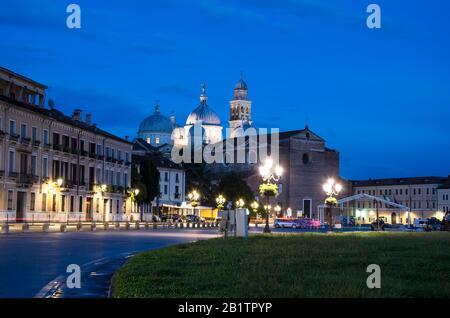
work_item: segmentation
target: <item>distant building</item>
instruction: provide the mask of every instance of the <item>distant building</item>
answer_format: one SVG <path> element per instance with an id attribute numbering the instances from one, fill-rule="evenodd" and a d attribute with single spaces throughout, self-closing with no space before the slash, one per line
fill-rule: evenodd
<path id="1" fill-rule="evenodd" d="M 155 147 L 159 147 L 162 152 L 167 154 L 171 152 L 172 146 L 186 146 L 190 143 L 207 144 L 213 144 L 222 141 L 223 137 L 223 127 L 219 116 L 209 104 L 208 97 L 205 84 L 203 84 L 200 96 L 200 104 L 188 114 L 185 124 L 181 125 L 177 124 L 174 115 L 166 116 L 161 113 L 159 104 L 155 105 L 155 112 L 143 120 L 138 128 L 137 137 L 143 139 L 149 144 Z M 248 87 L 241 74 L 241 77 L 234 87 L 234 91 L 229 108 L 230 118 L 229 122 L 230 136 L 225 137 L 236 137 L 241 135 L 243 130 L 252 126 L 251 111 L 251 101 L 248 97 Z M 200 134 L 195 135 L 194 132 L 196 125 Z"/>
<path id="2" fill-rule="evenodd" d="M 133 150 L 133 163 L 137 168 L 139 173 L 141 163 L 145 158 L 149 158 L 158 169 L 160 176 L 159 184 L 160 188 L 160 193 L 158 197 L 154 199 L 151 206 L 144 206 L 142 207 L 145 213 L 155 212 L 159 206 L 161 212 L 166 213 L 175 213 L 185 200 L 185 186 L 186 182 L 185 177 L 185 172 L 182 165 L 176 164 L 164 156 L 154 147 L 146 142 L 145 140 L 139 138 L 134 141 Z"/>
<path id="3" fill-rule="evenodd" d="M 450 211 L 450 175 L 447 183 L 442 185 L 438 187 L 437 191 L 438 211 L 443 213 L 444 214 Z"/>
<path id="4" fill-rule="evenodd" d="M 2 220 L 34 221 L 101 220 L 125 220 L 131 218 L 131 202 L 126 190 L 130 187 L 130 172 L 132 144 L 126 140 L 100 129 L 93 123 L 89 113 L 83 121 L 81 110 L 75 110 L 72 116 L 68 116 L 54 108 L 54 104 L 50 103 L 50 109 L 44 107 L 46 86 L 4 68 L 0 68 L 0 181 L 2 185 L 0 192 L 0 216 Z"/>
<path id="5" fill-rule="evenodd" d="M 441 217 L 440 209 L 438 205 L 438 189 L 449 181 L 447 177 L 413 177 L 409 178 L 374 179 L 351 181 L 353 189 L 353 194 L 358 194 L 363 193 L 382 198 L 389 201 L 408 207 L 411 211 L 411 223 L 416 219 L 423 219 L 433 217 Z M 382 217 L 388 222 L 393 224 L 400 223 L 407 223 L 406 216 L 399 216 L 399 209 L 394 209 L 385 204 L 378 205 L 379 216 Z M 363 219 L 368 222 L 372 222 L 376 220 L 375 206 L 373 202 L 367 201 L 357 202 L 356 208 Z"/>

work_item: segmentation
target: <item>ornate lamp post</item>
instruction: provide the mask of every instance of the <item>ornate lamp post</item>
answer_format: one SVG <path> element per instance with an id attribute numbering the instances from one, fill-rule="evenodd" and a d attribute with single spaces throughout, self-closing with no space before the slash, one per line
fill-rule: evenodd
<path id="1" fill-rule="evenodd" d="M 241 198 L 237 200 L 236 203 L 236 207 L 239 209 L 244 207 L 245 203 L 245 201 Z"/>
<path id="2" fill-rule="evenodd" d="M 274 209 L 277 215 L 279 215 L 279 214 L 281 210 L 282 209 L 280 205 L 276 205 Z"/>
<path id="3" fill-rule="evenodd" d="M 256 201 L 255 201 L 250 204 L 252 205 L 250 205 L 252 209 L 255 214 L 255 226 L 256 228 L 258 224 L 257 221 L 257 212 L 259 207 L 259 203 Z"/>
<path id="4" fill-rule="evenodd" d="M 328 196 L 325 201 L 325 203 L 327 206 L 328 214 L 327 212 L 329 228 L 330 233 L 332 230 L 333 224 L 332 207 L 336 205 L 338 200 L 334 197 L 337 196 L 342 190 L 342 185 L 336 182 L 334 179 L 330 178 L 323 186 L 323 190 Z"/>
<path id="5" fill-rule="evenodd" d="M 267 205 L 269 205 L 269 196 L 278 196 L 278 185 L 274 182 L 278 182 L 280 179 L 283 171 L 281 166 L 273 167 L 273 159 L 267 158 L 264 165 L 260 166 L 260 174 L 263 180 L 263 182 L 259 188 L 261 195 L 267 197 Z M 265 227 L 263 231 L 265 233 L 270 233 L 271 231 L 269 225 L 269 214 L 267 211 L 266 216 L 266 223 Z"/>
<path id="6" fill-rule="evenodd" d="M 200 194 L 195 190 L 192 190 L 188 195 L 189 200 L 191 201 L 191 205 L 193 208 L 193 213 L 195 216 L 195 207 L 199 205 Z"/>
<path id="7" fill-rule="evenodd" d="M 219 210 L 224 208 L 224 205 L 226 201 L 226 199 L 221 193 L 216 199 L 217 207 Z"/>

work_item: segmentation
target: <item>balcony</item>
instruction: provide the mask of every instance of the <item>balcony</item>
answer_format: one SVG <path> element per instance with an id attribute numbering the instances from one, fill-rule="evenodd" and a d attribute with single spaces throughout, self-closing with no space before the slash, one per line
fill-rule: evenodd
<path id="1" fill-rule="evenodd" d="M 95 152 L 89 152 L 89 157 L 92 159 L 97 159 L 97 156 Z"/>
<path id="2" fill-rule="evenodd" d="M 104 160 L 105 156 L 103 155 L 98 155 L 97 158 L 99 160 Z"/>
<path id="3" fill-rule="evenodd" d="M 175 199 L 180 199 L 181 198 L 181 194 L 179 193 L 175 193 L 174 196 Z"/>
<path id="4" fill-rule="evenodd" d="M 6 134 L 7 136 L 7 133 L 1 130 L 0 131 L 0 138 L 3 138 Z"/>
<path id="5" fill-rule="evenodd" d="M 17 134 L 13 133 L 12 135 L 11 133 L 9 139 L 12 141 L 17 142 L 19 140 L 20 136 Z"/>
<path id="6" fill-rule="evenodd" d="M 33 146 L 38 147 L 40 146 L 41 142 L 40 140 L 34 140 L 32 141 L 33 145 Z"/>
<path id="7" fill-rule="evenodd" d="M 106 161 L 111 162 L 113 161 L 113 158 L 108 156 L 106 159 Z"/>
<path id="8" fill-rule="evenodd" d="M 80 153 L 81 156 L 88 156 L 88 152 L 85 150 L 81 150 Z"/>
<path id="9" fill-rule="evenodd" d="M 20 140 L 21 144 L 28 146 L 30 144 L 31 140 L 30 138 L 21 138 Z"/>
<path id="10" fill-rule="evenodd" d="M 58 151 L 62 151 L 63 149 L 63 145 L 62 145 L 56 144 L 58 145 L 53 145 L 53 149 Z"/>
<path id="11" fill-rule="evenodd" d="M 131 164 L 131 162 L 127 161 L 125 163 L 126 166 L 130 166 Z"/>
<path id="12" fill-rule="evenodd" d="M 4 177 L 5 173 L 5 171 L 4 170 L 0 170 L 0 177 Z"/>
<path id="13" fill-rule="evenodd" d="M 47 150 L 52 148 L 52 145 L 48 143 L 44 143 L 43 146 L 44 149 L 48 149 Z"/>
<path id="14" fill-rule="evenodd" d="M 31 185 L 37 182 L 39 178 L 37 176 L 30 174 L 21 173 L 19 174 L 17 179 L 16 177 L 17 183 L 28 185 Z"/>
<path id="15" fill-rule="evenodd" d="M 15 179 L 17 178 L 19 174 L 16 172 L 11 172 L 11 170 L 8 174 L 8 177 L 11 178 Z"/>

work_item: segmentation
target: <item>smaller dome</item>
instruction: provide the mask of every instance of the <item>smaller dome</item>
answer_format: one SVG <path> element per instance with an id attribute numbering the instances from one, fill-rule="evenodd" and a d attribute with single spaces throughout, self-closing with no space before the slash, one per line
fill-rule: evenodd
<path id="1" fill-rule="evenodd" d="M 248 89 L 247 86 L 246 82 L 243 79 L 243 75 L 241 71 L 241 76 L 239 80 L 235 85 L 234 89 L 237 90 L 246 90 Z"/>
<path id="2" fill-rule="evenodd" d="M 138 134 L 146 133 L 151 132 L 172 133 L 172 125 L 171 120 L 160 113 L 160 109 L 159 105 L 155 105 L 155 112 L 150 116 L 144 119 L 141 123 L 139 127 Z"/>

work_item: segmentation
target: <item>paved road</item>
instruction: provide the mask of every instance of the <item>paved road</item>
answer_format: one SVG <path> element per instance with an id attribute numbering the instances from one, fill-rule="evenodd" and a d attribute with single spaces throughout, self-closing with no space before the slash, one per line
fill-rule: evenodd
<path id="1" fill-rule="evenodd" d="M 82 265 L 102 258 L 117 257 L 125 253 L 160 248 L 169 245 L 217 237 L 217 230 L 171 229 L 160 229 L 162 230 L 136 231 L 78 232 L 64 233 L 37 233 L 0 236 L 0 297 L 33 297 L 47 284 L 58 276 L 65 273 L 68 264 L 75 264 Z"/>

